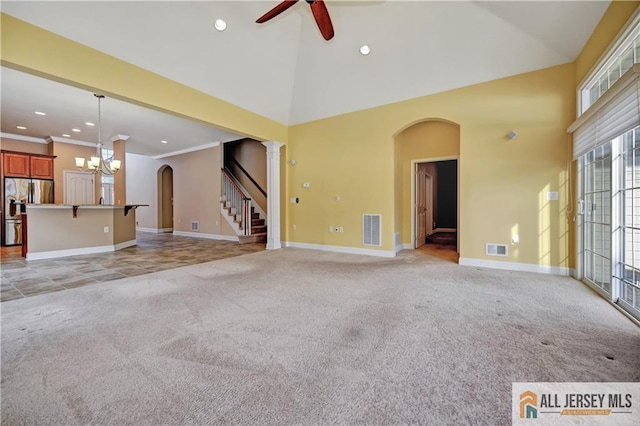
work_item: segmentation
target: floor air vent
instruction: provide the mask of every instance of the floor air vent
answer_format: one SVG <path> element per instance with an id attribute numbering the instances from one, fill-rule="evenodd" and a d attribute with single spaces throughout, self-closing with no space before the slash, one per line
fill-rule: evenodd
<path id="1" fill-rule="evenodd" d="M 486 243 L 486 255 L 495 256 L 507 256 L 507 245 L 503 244 Z"/>
<path id="2" fill-rule="evenodd" d="M 374 215 L 365 214 L 363 217 L 363 245 L 380 246 L 381 244 L 381 215 Z"/>

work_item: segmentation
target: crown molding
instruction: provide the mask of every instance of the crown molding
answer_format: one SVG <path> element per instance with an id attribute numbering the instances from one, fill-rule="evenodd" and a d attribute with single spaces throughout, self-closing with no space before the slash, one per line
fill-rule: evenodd
<path id="1" fill-rule="evenodd" d="M 120 140 L 125 141 L 127 141 L 130 137 L 129 135 L 121 134 L 117 134 L 110 138 L 111 142 L 115 142 Z"/>
<path id="2" fill-rule="evenodd" d="M 48 144 L 49 142 L 44 138 L 39 138 L 21 135 L 17 134 L 13 134 L 1 132 L 0 137 L 10 139 L 23 141 L 28 142 L 44 144 Z"/>
<path id="3" fill-rule="evenodd" d="M 181 150 L 155 156 L 151 157 L 154 159 L 160 159 L 197 151 L 219 146 L 220 142 L 219 141 Z"/>

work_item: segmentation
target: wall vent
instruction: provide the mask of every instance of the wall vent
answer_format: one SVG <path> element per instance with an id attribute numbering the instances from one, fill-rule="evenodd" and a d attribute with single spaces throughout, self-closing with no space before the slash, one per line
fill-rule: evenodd
<path id="1" fill-rule="evenodd" d="M 400 232 L 396 232 L 395 235 L 395 246 L 397 246 L 401 244 L 401 236 Z"/>
<path id="2" fill-rule="evenodd" d="M 199 229 L 199 222 L 191 222 L 191 230 L 194 231 L 198 231 Z"/>
<path id="3" fill-rule="evenodd" d="M 376 215 L 365 214 L 363 217 L 363 245 L 377 246 L 381 246 L 381 215 Z"/>
<path id="4" fill-rule="evenodd" d="M 501 244 L 487 243 L 486 246 L 486 255 L 493 256 L 508 256 L 507 245 L 503 244 Z"/>

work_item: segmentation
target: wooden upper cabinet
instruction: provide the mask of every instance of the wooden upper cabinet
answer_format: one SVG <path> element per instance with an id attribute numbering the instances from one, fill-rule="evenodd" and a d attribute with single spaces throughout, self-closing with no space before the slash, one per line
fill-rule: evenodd
<path id="1" fill-rule="evenodd" d="M 3 175 L 11 177 L 30 177 L 30 156 L 28 155 L 9 153 L 2 153 L 3 159 Z"/>
<path id="2" fill-rule="evenodd" d="M 8 177 L 16 177 L 44 179 L 54 179 L 54 165 L 53 161 L 55 157 L 51 156 L 25 154 L 12 152 L 2 152 L 2 175 Z"/>
<path id="3" fill-rule="evenodd" d="M 46 157 L 30 156 L 30 177 L 34 178 L 43 179 L 53 179 L 54 177 L 53 158 Z"/>

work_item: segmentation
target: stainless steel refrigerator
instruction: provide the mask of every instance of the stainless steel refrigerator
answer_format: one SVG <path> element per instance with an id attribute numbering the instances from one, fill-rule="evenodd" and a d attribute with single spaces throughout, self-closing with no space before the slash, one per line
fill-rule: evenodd
<path id="1" fill-rule="evenodd" d="M 4 245 L 22 245 L 22 222 L 21 213 L 26 212 L 26 203 L 39 204 L 48 204 L 54 202 L 53 180 L 48 180 L 24 178 L 15 178 L 5 177 L 4 182 L 4 223 L 2 241 Z"/>

